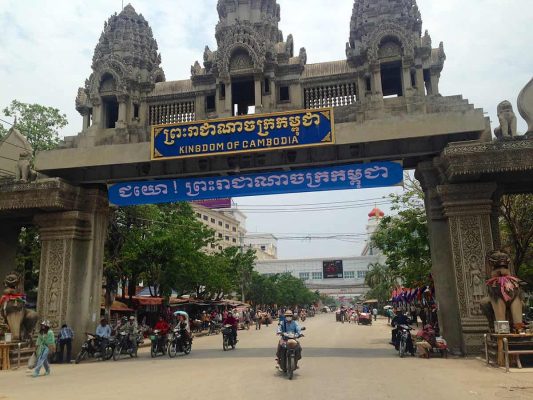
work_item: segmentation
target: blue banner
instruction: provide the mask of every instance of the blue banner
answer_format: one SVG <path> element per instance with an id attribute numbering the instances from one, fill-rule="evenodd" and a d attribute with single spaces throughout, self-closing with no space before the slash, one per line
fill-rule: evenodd
<path id="1" fill-rule="evenodd" d="M 153 126 L 151 137 L 151 160 L 158 160 L 228 154 L 244 152 L 264 151 L 277 149 L 329 145 L 335 143 L 333 109 L 316 109 L 260 115 L 253 115 L 230 118 Z"/>
<path id="2" fill-rule="evenodd" d="M 321 191 L 384 187 L 398 185 L 403 182 L 403 169 L 401 164 L 394 162 L 378 162 L 374 163 L 358 164 L 282 172 L 202 178 L 189 178 L 181 179 L 123 183 L 110 185 L 108 189 L 110 202 L 118 206 L 165 203 L 235 197 Z"/>

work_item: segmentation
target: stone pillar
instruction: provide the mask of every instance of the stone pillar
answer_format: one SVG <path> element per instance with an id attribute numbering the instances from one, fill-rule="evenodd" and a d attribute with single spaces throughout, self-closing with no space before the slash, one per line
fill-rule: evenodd
<path id="1" fill-rule="evenodd" d="M 409 97 L 412 93 L 412 86 L 410 69 L 410 65 L 406 63 L 404 63 L 402 67 L 402 82 L 403 94 L 405 97 Z"/>
<path id="2" fill-rule="evenodd" d="M 261 113 L 262 111 L 262 92 L 261 77 L 255 77 L 254 84 L 255 103 L 255 107 L 256 113 Z"/>
<path id="3" fill-rule="evenodd" d="M 18 239 L 21 227 L 17 224 L 9 222 L 5 220 L 0 220 L 0 284 L 2 284 L 6 275 L 16 269 L 16 256 Z"/>
<path id="4" fill-rule="evenodd" d="M 357 87 L 356 85 L 357 93 L 357 101 L 361 101 L 364 100 L 366 91 L 366 81 L 363 74 L 358 74 L 357 77 Z"/>
<path id="5" fill-rule="evenodd" d="M 104 246 L 108 221 L 107 199 L 103 192 L 95 189 L 86 191 L 82 200 L 84 210 L 41 214 L 35 216 L 34 221 L 39 228 L 42 247 L 38 299 L 38 312 L 41 318 L 50 320 L 55 334 L 63 323 L 69 324 L 75 332 L 73 351 L 77 352 L 85 339 L 84 332 L 94 332 L 100 315 L 103 267 Z"/>
<path id="6" fill-rule="evenodd" d="M 82 115 L 83 119 L 82 126 L 82 131 L 84 131 L 89 128 L 90 124 L 90 114 L 89 110 L 86 110 Z"/>
<path id="7" fill-rule="evenodd" d="M 205 95 L 197 95 L 195 99 L 195 116 L 196 120 L 202 120 L 206 118 L 207 117 L 206 110 L 206 99 Z"/>
<path id="8" fill-rule="evenodd" d="M 125 128 L 127 125 L 127 100 L 128 100 L 127 96 L 123 95 L 120 95 L 116 97 L 119 104 L 118 117 L 118 119 L 116 123 L 116 128 Z"/>
<path id="9" fill-rule="evenodd" d="M 493 197 L 497 187 L 496 183 L 464 183 L 466 184 L 443 185 L 436 187 L 442 203 L 444 214 L 448 221 L 453 269 L 455 273 L 453 278 L 456 286 L 461 324 L 463 352 L 467 355 L 476 355 L 481 352 L 483 336 L 488 330 L 488 323 L 480 308 L 480 302 L 487 293 L 485 282 L 486 278 L 485 259 L 486 253 L 494 248 L 491 223 L 493 208 Z"/>
<path id="10" fill-rule="evenodd" d="M 102 125 L 102 103 L 100 98 L 98 97 L 94 97 L 96 98 L 91 98 L 91 102 L 93 107 L 93 121 L 92 126 L 97 129 L 101 129 Z"/>
<path id="11" fill-rule="evenodd" d="M 232 116 L 233 114 L 232 93 L 232 89 L 231 82 L 229 82 L 231 81 L 225 82 L 225 111 L 226 116 Z"/>
<path id="12" fill-rule="evenodd" d="M 448 222 L 444 215 L 437 188 L 439 181 L 438 172 L 431 161 L 418 164 L 415 176 L 420 182 L 424 191 L 424 198 L 428 224 L 428 229 L 432 262 L 432 272 L 439 309 L 438 315 L 441 334 L 446 338 L 450 351 L 454 354 L 464 354 L 462 342 L 461 323 L 458 310 L 459 308 L 457 290 L 453 277 L 455 276 L 452 256 L 450 250 L 451 246 Z"/>
<path id="13" fill-rule="evenodd" d="M 372 65 L 371 70 L 372 68 L 372 89 L 373 95 L 383 97 L 382 85 L 381 76 L 381 68 L 379 63 L 377 64 Z"/>
<path id="14" fill-rule="evenodd" d="M 416 68 L 416 85 L 417 91 L 419 96 L 425 96 L 425 87 L 423 69 L 421 65 L 417 65 Z"/>
<path id="15" fill-rule="evenodd" d="M 431 72 L 431 83 L 430 81 L 431 87 L 431 94 L 434 95 L 438 95 L 439 93 L 439 88 L 440 72 L 432 71 Z"/>

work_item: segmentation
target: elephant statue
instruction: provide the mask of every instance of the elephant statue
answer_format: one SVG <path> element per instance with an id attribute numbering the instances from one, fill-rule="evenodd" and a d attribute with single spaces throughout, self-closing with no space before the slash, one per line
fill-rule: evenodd
<path id="1" fill-rule="evenodd" d="M 497 115 L 499 120 L 500 126 L 496 128 L 494 132 L 496 137 L 500 140 L 515 137 L 517 134 L 517 119 L 515 114 L 513 110 L 512 104 L 507 100 L 500 103 L 497 107 Z"/>
<path id="2" fill-rule="evenodd" d="M 512 275 L 511 268 L 511 260 L 508 254 L 499 250 L 493 250 L 488 253 L 486 257 L 486 262 L 487 274 L 489 278 L 486 283 L 488 287 L 489 296 L 481 301 L 481 309 L 488 318 L 491 330 L 494 328 L 494 321 L 509 321 L 514 332 L 518 333 L 522 331 L 524 327 L 522 316 L 523 307 L 521 285 L 521 281 L 516 277 Z"/>
<path id="3" fill-rule="evenodd" d="M 0 314 L 6 322 L 12 335 L 12 340 L 17 341 L 27 339 L 31 340 L 31 336 L 39 318 L 38 314 L 32 310 L 26 309 L 25 296 L 20 289 L 22 281 L 20 275 L 14 272 L 7 275 L 4 281 L 5 289 L 0 300 Z"/>

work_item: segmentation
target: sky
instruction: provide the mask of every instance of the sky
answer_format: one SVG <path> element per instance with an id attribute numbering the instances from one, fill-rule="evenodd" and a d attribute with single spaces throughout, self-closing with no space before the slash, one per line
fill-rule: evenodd
<path id="1" fill-rule="evenodd" d="M 82 120 L 73 107 L 77 90 L 90 75 L 92 55 L 106 20 L 121 9 L 122 0 L 0 0 L 0 108 L 7 106 L 13 99 L 56 107 L 67 115 L 69 123 L 61 135 L 75 135 L 80 131 Z M 495 125 L 497 104 L 503 100 L 510 100 L 516 109 L 516 98 L 521 89 L 532 78 L 533 60 L 531 34 L 532 0 L 418 0 L 425 29 L 429 30 L 434 47 L 443 40 L 447 59 L 440 79 L 440 90 L 443 95 L 462 95 L 478 108 L 483 108 Z M 324 208 L 331 204 L 331 210 L 268 213 L 248 212 L 247 227 L 250 232 L 273 233 L 281 238 L 290 237 L 294 240 L 279 240 L 279 258 L 323 257 L 336 258 L 359 255 L 364 244 L 361 236 L 358 240 L 315 240 L 316 234 L 359 234 L 364 232 L 368 214 L 375 202 L 388 214 L 390 204 L 380 204 L 382 198 L 393 192 L 399 192 L 402 188 L 387 188 L 244 198 L 235 200 L 243 209 L 254 210 L 270 205 L 320 204 L 309 208 Z M 214 33 L 217 21 L 216 0 L 133 0 L 132 4 L 138 12 L 143 14 L 152 28 L 162 56 L 162 65 L 168 81 L 190 78 L 190 66 L 197 60 L 202 61 L 205 44 L 216 50 Z M 281 7 L 280 28 L 286 36 L 293 33 L 296 49 L 306 47 L 309 63 L 345 59 L 345 45 L 348 39 L 353 0 L 277 0 Z M 525 131 L 525 123 L 518 115 L 519 131 Z"/>

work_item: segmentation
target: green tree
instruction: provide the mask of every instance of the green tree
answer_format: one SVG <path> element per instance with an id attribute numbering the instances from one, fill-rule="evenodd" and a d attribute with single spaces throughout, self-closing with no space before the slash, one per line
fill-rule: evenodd
<path id="1" fill-rule="evenodd" d="M 519 195 L 508 195 L 502 197 L 500 209 L 500 223 L 501 241 L 503 249 L 511 254 L 516 274 L 522 279 L 529 283 L 533 287 L 533 194 L 521 194 Z"/>
<path id="2" fill-rule="evenodd" d="M 397 278 L 393 270 L 387 266 L 382 264 L 377 263 L 369 265 L 369 270 L 365 278 L 365 284 L 371 288 L 365 297 L 369 298 L 376 299 L 382 304 L 387 302 L 390 298 L 391 293 L 396 283 Z"/>
<path id="3" fill-rule="evenodd" d="M 244 253 L 239 247 L 231 247 L 223 250 L 222 255 L 228 260 L 230 269 L 237 279 L 237 286 L 240 291 L 243 303 L 245 300 L 245 295 L 250 287 L 253 269 L 256 258 L 255 250 L 251 249 L 247 249 Z"/>
<path id="4" fill-rule="evenodd" d="M 384 217 L 372 237 L 373 246 L 381 250 L 387 258 L 385 266 L 391 270 L 395 276 L 401 278 L 403 284 L 407 286 L 423 285 L 429 283 L 429 277 L 431 266 L 431 258 L 426 214 L 423 200 L 423 192 L 418 182 L 406 175 L 405 184 L 406 190 L 400 195 L 392 195 L 393 210 L 397 212 L 396 215 Z"/>
<path id="5" fill-rule="evenodd" d="M 37 104 L 33 104 L 23 103 L 17 100 L 13 100 L 9 106 L 4 108 L 3 114 L 8 117 L 16 117 L 18 130 L 27 138 L 28 142 L 32 145 L 34 152 L 52 149 L 56 147 L 59 141 L 59 130 L 65 127 L 68 123 L 66 115 L 61 113 L 58 109 Z M 6 129 L 3 126 L 0 132 L 0 136 L 6 133 Z"/>

